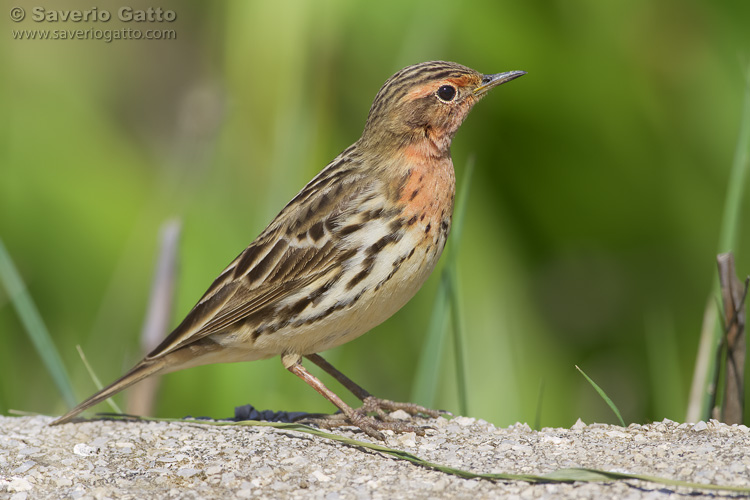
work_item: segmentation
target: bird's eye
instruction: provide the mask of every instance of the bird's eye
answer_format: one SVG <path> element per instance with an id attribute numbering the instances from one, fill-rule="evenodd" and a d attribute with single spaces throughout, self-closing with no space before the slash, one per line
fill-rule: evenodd
<path id="1" fill-rule="evenodd" d="M 442 85 L 437 91 L 437 95 L 442 101 L 447 102 L 452 101 L 456 95 L 456 90 L 454 86 L 448 85 Z"/>

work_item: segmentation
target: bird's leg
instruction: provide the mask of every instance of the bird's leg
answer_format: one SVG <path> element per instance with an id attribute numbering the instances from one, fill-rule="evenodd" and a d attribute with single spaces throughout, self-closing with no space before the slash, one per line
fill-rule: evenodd
<path id="1" fill-rule="evenodd" d="M 346 422 L 340 418 L 335 419 L 325 418 L 309 418 L 302 421 L 315 424 L 323 428 L 332 428 L 347 425 L 353 425 L 358 427 L 372 438 L 385 441 L 385 436 L 380 430 L 391 430 L 395 432 L 414 432 L 420 435 L 424 435 L 424 429 L 404 422 L 379 420 L 367 415 L 365 411 L 354 410 L 329 389 L 318 379 L 311 374 L 302 366 L 300 358 L 290 364 L 282 357 L 284 363 L 288 370 L 299 377 L 324 397 L 340 409 L 346 418 Z"/>
<path id="2" fill-rule="evenodd" d="M 347 377 L 341 372 L 334 367 L 321 356 L 317 354 L 305 355 L 305 357 L 321 368 L 334 378 L 351 392 L 358 398 L 364 402 L 365 398 L 372 397 L 370 393 Z"/>
<path id="3" fill-rule="evenodd" d="M 317 365 L 334 378 L 364 403 L 360 409 L 365 412 L 377 412 L 380 418 L 386 419 L 385 411 L 389 411 L 402 410 L 409 414 L 414 416 L 420 414 L 426 415 L 435 418 L 448 412 L 430 409 L 413 403 L 405 403 L 392 401 L 375 397 L 363 388 L 350 379 L 334 367 L 318 354 L 305 355 L 305 357 Z"/>

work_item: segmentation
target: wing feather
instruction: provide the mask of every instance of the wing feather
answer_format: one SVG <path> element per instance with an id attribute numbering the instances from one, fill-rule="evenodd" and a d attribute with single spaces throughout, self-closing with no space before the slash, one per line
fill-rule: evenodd
<path id="1" fill-rule="evenodd" d="M 346 221 L 356 217 L 363 199 L 367 199 L 374 187 L 373 183 L 363 183 L 358 175 L 341 176 L 340 162 L 333 161 L 296 196 L 258 237 L 224 270 L 182 322 L 161 344 L 148 355 L 147 359 L 157 358 L 198 341 L 217 332 L 230 331 L 233 326 L 265 311 L 273 311 L 272 305 L 303 290 L 317 280 L 326 281 L 329 276 L 340 274 L 338 270 L 355 252 L 345 246 L 344 235 L 337 230 L 346 225 Z M 320 178 L 327 172 L 336 175 L 336 182 L 332 184 Z"/>

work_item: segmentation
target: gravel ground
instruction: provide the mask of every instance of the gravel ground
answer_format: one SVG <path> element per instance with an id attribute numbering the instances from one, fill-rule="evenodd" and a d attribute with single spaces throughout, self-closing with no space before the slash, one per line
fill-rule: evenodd
<path id="1" fill-rule="evenodd" d="M 633 480 L 598 483 L 532 484 L 523 482 L 464 479 L 359 448 L 302 433 L 263 427 L 218 427 L 189 423 L 98 421 L 48 427 L 51 417 L 0 417 L 0 498 L 17 500 L 55 498 L 97 499 L 234 498 L 319 498 L 329 500 L 363 498 L 513 498 L 522 499 L 545 498 L 745 498 L 743 493 L 689 489 Z M 586 425 L 579 421 L 570 429 L 547 428 L 536 432 L 523 423 L 500 429 L 482 420 L 461 417 L 429 421 L 435 428 L 428 436 L 390 435 L 388 445 L 409 452 L 427 460 L 475 472 L 499 472 L 521 474 L 544 474 L 561 468 L 582 467 L 659 476 L 693 482 L 750 487 L 750 430 L 744 426 L 729 426 L 716 422 L 683 424 L 667 421 L 624 428 L 600 424 Z M 361 433 L 341 428 L 339 433 L 364 441 L 369 439 Z"/>

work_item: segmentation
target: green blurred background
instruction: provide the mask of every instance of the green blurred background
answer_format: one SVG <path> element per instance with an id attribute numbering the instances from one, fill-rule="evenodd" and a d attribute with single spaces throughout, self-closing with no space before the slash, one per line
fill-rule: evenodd
<path id="1" fill-rule="evenodd" d="M 178 19 L 170 23 L 37 23 L 30 19 L 32 6 L 88 10 L 92 2 L 3 0 L 0 93 L 0 234 L 50 330 L 81 399 L 95 390 L 74 348 L 80 343 L 103 382 L 114 380 L 141 357 L 139 338 L 155 264 L 159 228 L 168 218 L 179 217 L 183 223 L 174 325 L 185 315 L 213 279 L 317 171 L 359 136 L 374 94 L 390 75 L 407 64 L 436 59 L 453 60 L 487 73 L 521 69 L 529 74 L 496 90 L 477 107 L 454 139 L 453 156 L 460 188 L 469 158 L 476 160 L 458 261 L 461 303 L 467 340 L 469 414 L 503 426 L 518 421 L 568 427 L 577 420 L 615 422 L 613 415 L 573 366 L 579 365 L 615 400 L 627 422 L 683 418 L 705 306 L 712 288 L 721 215 L 738 131 L 745 70 L 750 60 L 750 3 L 745 0 L 610 0 L 419 2 L 249 2 L 101 2 L 98 7 L 115 15 L 120 7 L 173 9 Z M 241 403 L 279 410 L 332 411 L 332 407 L 274 360 L 202 367 L 164 376 L 157 411 L 159 416 L 207 415 L 226 418 Z M 416 298 L 390 320 L 363 337 L 325 355 L 334 365 L 380 397 L 409 400 L 439 280 L 435 275 Z M 59 414 L 66 409 L 4 292 L 0 287 L 0 414 L 13 409 Z M 174 29 L 177 40 L 17 40 L 11 34 L 18 29 L 93 29 Z M 458 410 L 451 345 L 446 343 L 436 407 Z M 750 230 L 742 232 L 736 256 L 739 275 L 750 273 Z M 14 24 L 7 14 L 17 4 L 27 9 L 27 20 Z"/>

